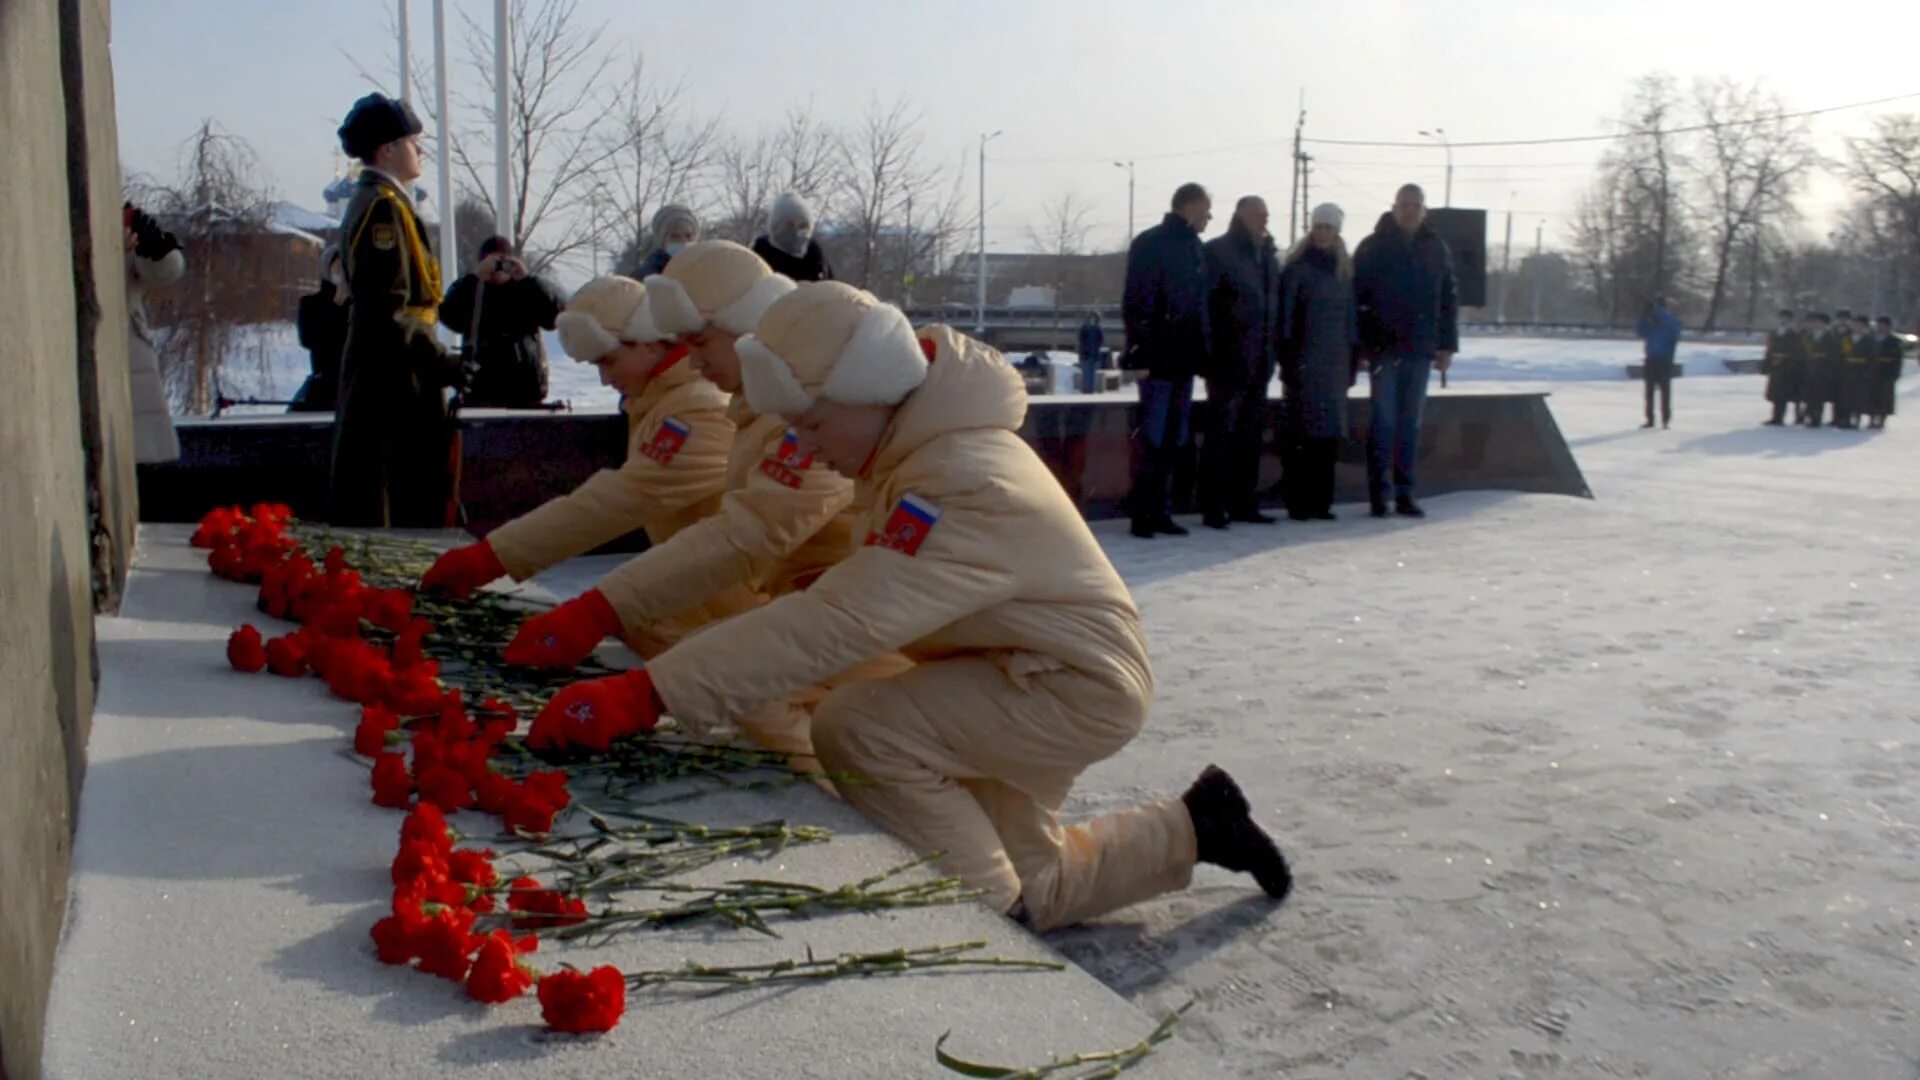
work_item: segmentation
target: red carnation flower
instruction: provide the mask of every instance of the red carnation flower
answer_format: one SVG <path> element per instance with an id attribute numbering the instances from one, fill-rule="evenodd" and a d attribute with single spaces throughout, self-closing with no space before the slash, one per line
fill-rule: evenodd
<path id="1" fill-rule="evenodd" d="M 499 875 L 492 862 L 495 854 L 491 849 L 461 849 L 453 851 L 447 860 L 451 878 L 456 881 L 483 887 L 491 887 L 499 882 Z"/>
<path id="2" fill-rule="evenodd" d="M 397 731 L 400 726 L 399 717 L 391 710 L 379 705 L 369 705 L 364 707 L 354 735 L 354 746 L 356 753 L 371 757 L 386 749 L 388 733 Z"/>
<path id="3" fill-rule="evenodd" d="M 439 808 L 431 804 L 422 803 L 414 807 L 403 823 L 401 831 L 401 843 L 418 842 L 428 844 L 442 851 L 449 851 L 454 838 L 444 814 Z"/>
<path id="4" fill-rule="evenodd" d="M 516 914 L 517 920 L 530 927 L 563 927 L 584 922 L 587 916 L 587 907 L 582 899 L 565 897 L 556 890 L 541 888 L 536 878 L 522 877 L 513 880 L 510 884 L 508 896 L 508 909 Z"/>
<path id="5" fill-rule="evenodd" d="M 306 638 L 298 631 L 289 634 L 276 637 L 266 642 L 265 659 L 267 668 L 275 674 L 287 677 L 296 677 L 306 673 L 308 648 Z"/>
<path id="6" fill-rule="evenodd" d="M 418 957 L 417 935 L 424 926 L 424 919 L 416 914 L 411 917 L 392 915 L 378 920 L 371 929 L 370 934 L 375 943 L 377 956 L 380 962 L 388 964 L 405 964 Z"/>
<path id="7" fill-rule="evenodd" d="M 382 752 L 376 755 L 372 776 L 373 802 L 377 805 L 403 809 L 409 807 L 413 786 L 412 778 L 407 769 L 404 757 L 398 753 Z"/>
<path id="8" fill-rule="evenodd" d="M 267 659 L 260 632 L 250 624 L 243 624 L 230 635 L 227 645 L 227 656 L 232 667 L 237 670 L 248 673 L 257 673 L 266 666 Z"/>
<path id="9" fill-rule="evenodd" d="M 408 621 L 403 629 L 399 631 L 393 650 L 393 662 L 396 669 L 405 670 L 420 664 L 423 659 L 423 639 L 434 628 L 431 622 L 422 618 L 413 618 Z"/>
<path id="10" fill-rule="evenodd" d="M 542 1016 L 550 1028 L 561 1032 L 584 1033 L 609 1031 L 618 1024 L 625 1006 L 625 980 L 615 967 L 602 965 L 586 973 L 565 969 L 545 975 L 540 979 L 537 993 L 542 1009 Z"/>
<path id="11" fill-rule="evenodd" d="M 444 880 L 450 878 L 450 864 L 445 850 L 431 841 L 407 841 L 401 846 L 391 865 L 391 878 L 395 885 L 403 885 L 418 879 L 426 879 L 430 885 L 436 880 Z"/>
<path id="12" fill-rule="evenodd" d="M 474 917 L 473 913 L 456 907 L 445 907 L 434 914 L 414 938 L 420 955 L 420 971 L 457 981 L 465 979 L 470 966 L 470 957 L 477 943 L 470 933 Z"/>
<path id="13" fill-rule="evenodd" d="M 465 810 L 473 805 L 471 786 L 465 775 L 449 765 L 441 764 L 418 772 L 418 784 L 421 800 L 432 803 L 447 811 Z"/>
<path id="14" fill-rule="evenodd" d="M 406 589 L 379 589 L 370 591 L 364 598 L 362 608 L 365 618 L 376 626 L 398 633 L 406 629 L 412 614 L 413 595 Z"/>
<path id="15" fill-rule="evenodd" d="M 346 570 L 345 549 L 337 544 L 328 549 L 323 558 L 323 564 L 325 571 L 329 574 L 338 574 Z"/>
<path id="16" fill-rule="evenodd" d="M 490 1004 L 504 1003 L 521 995 L 536 981 L 534 973 L 519 963 L 519 953 L 533 951 L 537 946 L 537 939 L 529 935 L 516 940 L 504 930 L 496 930 L 481 939 L 467 982 L 467 993 L 474 999 Z"/>
<path id="17" fill-rule="evenodd" d="M 504 814 L 521 789 L 512 779 L 497 773 L 489 772 L 475 784 L 476 805 L 489 813 Z"/>

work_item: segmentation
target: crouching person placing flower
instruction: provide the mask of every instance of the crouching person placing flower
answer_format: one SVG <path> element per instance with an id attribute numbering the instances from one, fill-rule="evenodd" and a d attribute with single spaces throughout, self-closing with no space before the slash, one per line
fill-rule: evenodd
<path id="1" fill-rule="evenodd" d="M 572 359 L 597 365 L 603 383 L 623 393 L 633 435 L 627 459 L 619 469 L 602 469 L 575 489 L 493 530 L 484 541 L 449 551 L 438 558 L 421 580 L 421 588 L 461 596 L 504 576 L 522 581 L 549 567 L 640 528 L 656 545 L 718 510 L 726 482 L 727 453 L 736 429 L 727 412 L 727 395 L 686 364 L 687 349 L 669 344 L 653 322 L 642 285 L 628 278 L 605 277 L 582 286 L 556 321 L 563 348 Z M 641 656 L 650 656 L 711 619 L 753 607 L 760 601 L 743 588 L 655 624 L 626 640 Z M 593 591 L 554 613 L 585 628 L 592 642 L 623 632 L 618 615 L 602 594 Z"/>
<path id="2" fill-rule="evenodd" d="M 1228 775 L 1210 767 L 1185 794 L 1064 828 L 1058 810 L 1081 771 L 1128 745 L 1145 721 L 1153 678 L 1137 611 L 1124 584 L 1047 467 L 1017 434 L 1026 406 L 1021 380 L 995 351 L 942 326 L 915 332 L 900 312 L 845 284 L 803 285 L 774 304 L 738 348 L 745 392 L 754 411 L 789 418 L 802 453 L 858 483 L 865 514 L 862 545 L 808 588 L 712 627 L 665 651 L 643 670 L 568 687 L 542 711 L 544 725 L 646 730 L 665 712 L 697 724 L 739 716 L 872 658 L 898 651 L 914 663 L 906 671 L 840 686 L 813 713 L 813 741 L 826 769 L 849 778 L 840 794 L 921 851 L 941 851 L 944 868 L 987 892 L 989 903 L 1039 929 L 1061 926 L 1186 886 L 1197 860 L 1249 873 L 1276 899 L 1291 888 L 1287 864 Z"/>
<path id="3" fill-rule="evenodd" d="M 805 587 L 855 548 L 854 483 L 829 468 L 814 468 L 784 417 L 756 412 L 742 392 L 737 342 L 776 300 L 795 287 L 744 246 L 719 240 L 694 243 L 676 255 L 663 273 L 646 279 L 647 300 L 655 328 L 690 349 L 689 365 L 731 397 L 726 414 L 735 429 L 725 468 L 725 493 L 716 512 L 620 566 L 581 597 L 526 622 L 505 653 L 509 662 L 547 668 L 571 668 L 586 659 L 608 628 L 580 613 L 611 609 L 628 635 L 643 634 L 657 622 L 742 589 L 773 598 Z M 790 755 L 798 768 L 813 769 L 809 711 L 827 692 L 818 686 L 734 719 L 735 726 L 760 746 Z M 875 670 L 868 665 L 832 681 L 839 683 Z M 906 666 L 895 656 L 892 671 Z"/>

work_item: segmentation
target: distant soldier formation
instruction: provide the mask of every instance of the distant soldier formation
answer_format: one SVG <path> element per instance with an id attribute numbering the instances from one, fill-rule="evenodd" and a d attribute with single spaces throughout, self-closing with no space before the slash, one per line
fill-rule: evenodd
<path id="1" fill-rule="evenodd" d="M 1781 310 L 1778 325 L 1769 335 L 1765 352 L 1766 396 L 1773 410 L 1765 426 L 1784 426 L 1789 422 L 1811 428 L 1830 427 L 1849 430 L 1880 430 L 1895 411 L 1896 384 L 1903 366 L 1903 343 L 1888 316 L 1871 319 L 1865 314 L 1810 312 L 1798 316 L 1793 310 Z"/>

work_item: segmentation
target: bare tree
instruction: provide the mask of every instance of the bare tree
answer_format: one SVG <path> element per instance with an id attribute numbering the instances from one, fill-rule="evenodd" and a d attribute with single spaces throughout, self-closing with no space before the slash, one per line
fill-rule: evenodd
<path id="1" fill-rule="evenodd" d="M 1896 296 L 1902 296 L 1910 285 L 1920 282 L 1920 115 L 1875 117 L 1873 135 L 1849 140 L 1844 175 L 1862 201 L 1853 214 L 1855 235 L 1870 238 L 1880 250 L 1873 253 L 1886 260 Z M 1893 305 L 1904 320 L 1915 317 L 1911 300 Z"/>
<path id="2" fill-rule="evenodd" d="M 797 106 L 789 110 L 779 127 L 750 141 L 738 139 L 725 141 L 716 155 L 718 209 L 710 231 L 712 235 L 742 243 L 750 242 L 764 227 L 773 202 L 782 193 L 794 191 L 818 203 L 833 181 L 838 155 L 838 134 L 812 117 L 811 106 Z"/>
<path id="3" fill-rule="evenodd" d="M 1054 324 L 1057 328 L 1060 310 L 1065 299 L 1067 275 L 1075 257 L 1081 255 L 1092 227 L 1090 205 L 1075 192 L 1067 191 L 1042 207 L 1042 225 L 1028 230 L 1029 242 L 1037 252 L 1046 257 L 1051 280 Z"/>
<path id="4" fill-rule="evenodd" d="M 462 115 L 478 118 L 446 150 L 462 178 L 463 193 L 487 205 L 504 233 L 519 244 L 536 273 L 596 242 L 587 208 L 599 169 L 618 144 L 606 137 L 608 124 L 619 118 L 607 105 L 615 94 L 613 54 L 602 47 L 606 25 L 587 25 L 579 19 L 578 0 L 512 0 L 508 14 L 513 36 L 508 61 L 507 127 L 511 142 L 509 170 L 513 186 L 513 205 L 503 212 L 493 205 L 492 161 L 480 158 L 473 148 L 491 146 L 495 120 L 493 31 L 463 14 L 467 62 L 483 94 L 462 97 Z"/>
<path id="5" fill-rule="evenodd" d="M 1574 227 L 1575 248 L 1594 279 L 1597 300 L 1610 323 L 1621 323 L 1628 303 L 1636 306 L 1660 296 L 1672 296 L 1691 280 L 1694 245 L 1681 177 L 1685 164 L 1672 129 L 1680 125 L 1678 94 L 1670 78 L 1649 75 L 1637 81 L 1626 103 L 1627 127 L 1602 157 L 1599 176 L 1580 207 Z"/>
<path id="6" fill-rule="evenodd" d="M 958 229 L 961 203 L 958 173 L 949 184 L 943 168 L 923 161 L 919 119 L 903 99 L 886 106 L 876 100 L 839 142 L 837 160 L 838 195 L 830 204 L 836 227 L 834 264 L 844 278 L 886 297 L 899 295 L 893 286 L 904 281 L 908 265 L 921 265 L 929 252 Z M 883 238 L 890 232 L 902 234 L 904 242 L 886 243 Z"/>
<path id="7" fill-rule="evenodd" d="M 265 370 L 265 343 L 247 329 L 285 320 L 317 268 L 318 247 L 271 229 L 275 195 L 263 176 L 265 171 L 252 146 L 208 119 L 185 146 L 177 180 L 172 185 L 143 180 L 129 185 L 128 198 L 160 220 L 180 241 L 188 259 L 186 273 L 177 284 L 149 295 L 148 310 L 168 392 L 190 412 L 205 413 L 213 407 L 223 366 L 234 358 L 251 357 Z"/>
<path id="8" fill-rule="evenodd" d="M 1744 86 L 1724 77 L 1695 83 L 1692 100 L 1704 129 L 1698 136 L 1694 171 L 1704 207 L 1714 272 L 1703 329 L 1714 331 L 1726 296 L 1736 252 L 1746 249 L 1749 278 L 1749 326 L 1757 303 L 1761 233 L 1771 225 L 1794 217 L 1793 199 L 1817 160 L 1804 119 L 1788 119 L 1781 99 L 1757 82 Z"/>
<path id="9" fill-rule="evenodd" d="M 649 219 L 660 206 L 677 201 L 691 203 L 698 212 L 705 200 L 702 188 L 719 149 L 718 118 L 682 120 L 686 109 L 684 84 L 657 84 L 650 79 L 643 56 L 635 54 L 608 99 L 605 121 L 594 147 L 589 213 L 596 246 L 617 253 L 613 263 L 622 273 L 633 270 L 645 256 Z"/>

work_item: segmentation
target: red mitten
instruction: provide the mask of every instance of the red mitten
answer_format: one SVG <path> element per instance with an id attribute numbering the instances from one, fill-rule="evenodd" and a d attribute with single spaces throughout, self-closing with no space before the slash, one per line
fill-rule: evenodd
<path id="1" fill-rule="evenodd" d="M 526 739 L 531 749 L 583 748 L 605 752 L 615 738 L 653 731 L 664 709 L 645 670 L 633 670 L 623 674 L 575 683 L 556 694 L 537 716 Z"/>
<path id="2" fill-rule="evenodd" d="M 601 592 L 596 588 L 560 605 L 551 611 L 528 619 L 518 631 L 504 653 L 505 662 L 512 665 L 548 669 L 572 668 L 586 659 L 603 638 L 620 633 L 622 626 L 617 614 Z"/>
<path id="3" fill-rule="evenodd" d="M 421 579 L 420 586 L 424 591 L 445 593 L 455 598 L 464 599 L 477 589 L 508 574 L 488 543 L 482 541 L 442 553 Z"/>

